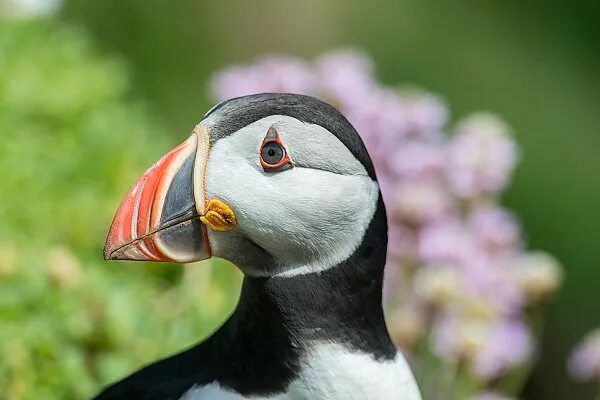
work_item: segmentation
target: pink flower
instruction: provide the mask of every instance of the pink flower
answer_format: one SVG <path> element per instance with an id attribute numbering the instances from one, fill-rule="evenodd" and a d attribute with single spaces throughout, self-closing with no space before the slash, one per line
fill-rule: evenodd
<path id="1" fill-rule="evenodd" d="M 525 302 L 525 295 L 517 282 L 512 270 L 509 267 L 512 260 L 508 259 L 504 260 L 492 258 L 486 255 L 480 253 L 470 258 L 462 267 L 462 274 L 464 285 L 465 295 L 471 299 L 471 302 L 483 302 L 488 305 L 496 315 L 509 316 L 518 316 L 520 313 Z"/>
<path id="2" fill-rule="evenodd" d="M 388 150 L 387 165 L 389 170 L 399 179 L 424 179 L 439 178 L 442 176 L 446 162 L 445 143 L 441 140 L 435 141 L 409 140 L 402 143 L 397 149 Z"/>
<path id="3" fill-rule="evenodd" d="M 400 96 L 396 91 L 389 89 L 381 89 L 370 92 L 367 97 L 363 97 L 360 103 L 351 104 L 341 108 L 347 118 L 352 123 L 363 139 L 369 151 L 388 151 L 393 150 L 399 147 L 407 132 L 407 123 L 404 114 L 404 109 Z"/>
<path id="4" fill-rule="evenodd" d="M 458 333 L 459 321 L 457 315 L 450 313 L 444 313 L 436 318 L 432 326 L 432 329 L 430 341 L 431 341 L 430 346 L 434 354 L 444 359 L 455 361 L 459 358 L 459 340 Z"/>
<path id="5" fill-rule="evenodd" d="M 522 321 L 512 320 L 504 320 L 493 323 L 489 326 L 485 344 L 477 354 L 473 361 L 473 366 L 475 373 L 482 377 L 490 379 L 496 378 L 512 368 L 527 361 L 531 355 L 533 348 L 532 340 L 529 329 Z"/>
<path id="6" fill-rule="evenodd" d="M 521 242 L 520 227 L 513 215 L 500 207 L 488 204 L 474 208 L 468 216 L 467 223 L 468 228 L 481 247 L 490 255 L 501 255 L 499 256 L 513 255 L 519 251 L 521 246 Z"/>
<path id="7" fill-rule="evenodd" d="M 531 356 L 533 345 L 529 330 L 523 322 L 518 320 L 498 320 L 489 322 L 481 319 L 463 318 L 454 314 L 446 314 L 437 319 L 433 327 L 432 338 L 432 349 L 440 357 L 451 360 L 464 360 L 479 377 L 491 380 L 501 375 L 510 369 L 527 361 Z"/>
<path id="8" fill-rule="evenodd" d="M 497 118 L 488 114 L 477 114 L 462 122 L 457 129 L 457 134 L 450 140 L 449 157 L 447 175 L 450 186 L 456 195 L 463 198 L 474 198 L 484 195 L 494 195 L 504 189 L 518 160 L 518 153 L 516 145 L 510 137 L 506 126 Z"/>
<path id="9" fill-rule="evenodd" d="M 356 106 L 360 106 L 369 95 L 378 85 L 374 78 L 374 65 L 372 59 L 362 52 L 355 49 L 345 49 L 327 53 L 316 60 L 315 65 L 316 74 L 320 89 L 324 96 L 342 107 Z"/>
<path id="10" fill-rule="evenodd" d="M 270 56 L 261 59 L 253 65 L 247 66 L 236 66 L 227 68 L 217 73 L 213 78 L 211 84 L 212 92 L 218 100 L 223 100 L 244 95 L 268 92 L 288 92 L 306 94 L 314 93 L 316 88 L 316 79 L 313 72 L 307 64 L 297 58 L 282 56 Z"/>
<path id="11" fill-rule="evenodd" d="M 575 379 L 581 381 L 596 380 L 600 380 L 600 329 L 596 329 L 587 335 L 584 339 L 572 352 L 568 362 L 568 369 L 571 376 Z"/>
<path id="12" fill-rule="evenodd" d="M 464 265 L 470 259 L 475 256 L 476 248 L 469 232 L 457 216 L 436 221 L 423 227 L 420 231 L 419 236 L 419 254 L 424 264 Z"/>
<path id="13" fill-rule="evenodd" d="M 448 119 L 449 112 L 445 103 L 437 96 L 420 92 L 406 93 L 403 97 L 403 101 L 408 130 L 415 133 L 429 135 L 441 132 Z"/>

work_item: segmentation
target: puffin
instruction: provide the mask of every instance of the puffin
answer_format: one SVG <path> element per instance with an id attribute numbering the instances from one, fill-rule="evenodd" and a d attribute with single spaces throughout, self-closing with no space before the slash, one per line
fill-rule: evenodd
<path id="1" fill-rule="evenodd" d="M 109 231 L 104 250 L 104 259 L 188 263 L 216 257 L 233 262 L 244 276 L 237 308 L 210 337 L 182 352 L 153 363 L 100 391 L 95 400 L 385 400 L 421 400 L 419 390 L 408 363 L 394 345 L 387 330 L 382 305 L 382 291 L 387 245 L 386 211 L 372 161 L 357 131 L 336 108 L 316 98 L 297 94 L 265 93 L 230 99 L 213 107 L 194 128 L 190 137 L 151 166 L 129 190 L 119 207 Z"/>

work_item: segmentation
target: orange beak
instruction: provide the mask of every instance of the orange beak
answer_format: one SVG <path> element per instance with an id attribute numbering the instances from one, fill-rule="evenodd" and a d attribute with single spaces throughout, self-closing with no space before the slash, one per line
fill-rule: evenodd
<path id="1" fill-rule="evenodd" d="M 209 149 L 209 138 L 205 128 L 198 124 L 190 138 L 165 155 L 160 160 L 147 170 L 129 190 L 117 211 L 109 231 L 104 250 L 104 259 L 119 260 L 192 262 L 210 258 L 210 249 L 205 225 L 200 221 L 200 216 L 204 214 L 205 203 L 204 194 L 204 175 Z"/>

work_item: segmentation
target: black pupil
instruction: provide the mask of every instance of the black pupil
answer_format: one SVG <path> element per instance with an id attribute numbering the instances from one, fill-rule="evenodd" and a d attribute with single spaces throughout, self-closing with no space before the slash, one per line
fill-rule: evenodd
<path id="1" fill-rule="evenodd" d="M 279 143 L 275 142 L 269 142 L 264 144 L 261 153 L 262 158 L 265 163 L 273 165 L 279 163 L 283 159 L 285 155 L 285 151 Z"/>

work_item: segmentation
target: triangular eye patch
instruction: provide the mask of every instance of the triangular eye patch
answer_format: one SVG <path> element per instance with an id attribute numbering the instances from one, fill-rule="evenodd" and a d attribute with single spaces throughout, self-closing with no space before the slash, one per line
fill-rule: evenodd
<path id="1" fill-rule="evenodd" d="M 279 139 L 279 135 L 274 126 L 271 126 L 268 131 L 263 141 L 273 141 Z"/>

